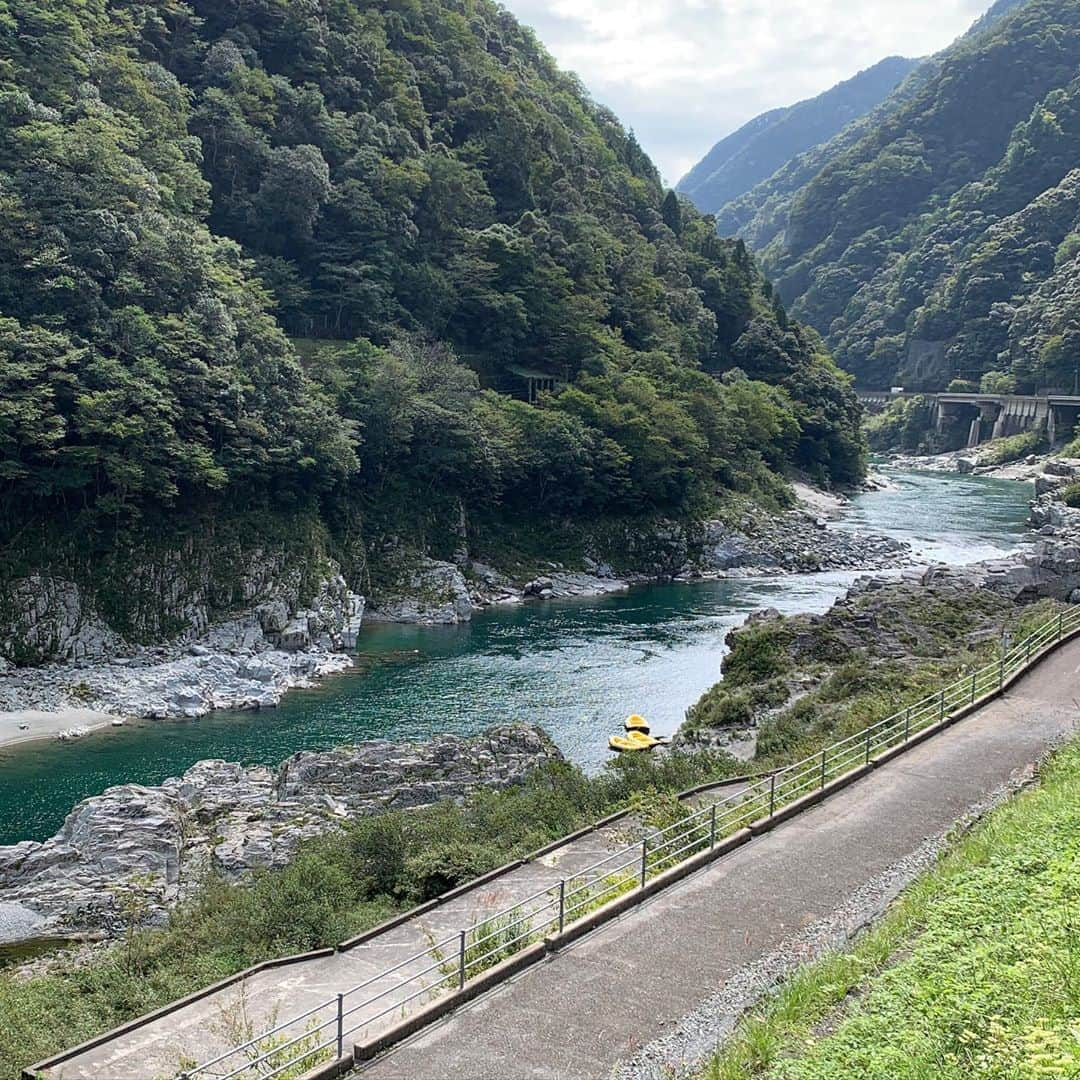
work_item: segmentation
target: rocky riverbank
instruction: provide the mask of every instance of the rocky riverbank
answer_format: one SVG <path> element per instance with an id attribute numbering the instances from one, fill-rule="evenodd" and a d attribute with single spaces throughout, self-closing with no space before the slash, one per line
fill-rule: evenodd
<path id="1" fill-rule="evenodd" d="M 116 934 L 137 910 L 141 922 L 161 922 L 170 907 L 198 885 L 208 871 L 235 882 L 252 869 L 281 867 L 291 859 L 301 841 L 335 829 L 351 819 L 388 810 L 412 808 L 445 799 L 461 799 L 480 787 L 499 789 L 521 782 L 534 770 L 562 756 L 540 728 L 511 724 L 468 739 L 444 734 L 424 743 L 369 742 L 325 751 L 297 753 L 273 769 L 204 760 L 159 786 L 122 785 L 79 803 L 53 839 L 0 847 L 0 943 L 33 938 Z"/>
<path id="2" fill-rule="evenodd" d="M 745 758 L 786 748 L 811 732 L 842 732 L 851 704 L 865 693 L 867 706 L 875 708 L 906 685 L 917 688 L 921 670 L 973 658 L 981 646 L 999 639 L 1002 629 L 1021 618 L 1026 607 L 1040 600 L 1080 603 L 1080 510 L 1065 506 L 1058 498 L 1062 487 L 1080 473 L 1080 463 L 1043 462 L 1043 491 L 1032 504 L 1031 523 L 1038 531 L 1037 542 L 1012 554 L 964 566 L 935 565 L 905 568 L 899 576 L 863 576 L 823 615 L 782 616 L 774 610 L 757 613 L 728 635 L 729 651 L 723 663 L 724 677 L 693 706 L 675 739 L 675 746 L 721 748 Z"/>
<path id="3" fill-rule="evenodd" d="M 1062 464 L 1062 459 L 1052 454 L 1028 454 L 1019 459 L 1003 463 L 995 463 L 990 460 L 993 444 L 988 444 L 984 447 L 971 448 L 934 455 L 912 455 L 897 453 L 888 456 L 888 467 L 903 470 L 957 473 L 1011 480 L 1037 482 L 1040 477 Z"/>
<path id="4" fill-rule="evenodd" d="M 910 561 L 910 547 L 890 537 L 836 529 L 834 523 L 850 503 L 845 497 L 825 494 L 798 484 L 799 508 L 779 514 L 749 508 L 737 522 L 661 523 L 642 534 L 626 535 L 617 545 L 632 570 L 617 571 L 598 554 L 586 555 L 577 569 L 552 561 L 526 576 L 504 572 L 484 562 L 466 559 L 453 563 L 419 556 L 400 574 L 398 582 L 375 597 L 365 613 L 367 621 L 446 624 L 467 622 L 476 611 L 493 605 L 566 598 L 599 596 L 628 589 L 633 584 L 662 580 L 686 581 L 717 577 L 897 568 Z"/>
<path id="5" fill-rule="evenodd" d="M 350 591 L 340 574 L 325 579 L 307 606 L 282 594 L 201 633 L 187 633 L 166 644 L 149 647 L 133 646 L 114 635 L 75 660 L 19 668 L 0 657 L 0 745 L 50 735 L 71 740 L 114 718 L 194 718 L 216 709 L 257 709 L 275 706 L 290 689 L 311 686 L 316 679 L 347 669 L 363 616 L 364 598 Z"/>
<path id="6" fill-rule="evenodd" d="M 635 570 L 618 572 L 602 558 L 585 555 L 577 568 L 551 563 L 513 574 L 465 556 L 452 563 L 417 554 L 404 560 L 393 587 L 381 587 L 371 604 L 351 590 L 333 563 L 311 599 L 303 600 L 292 573 L 250 570 L 241 591 L 253 604 L 224 621 L 208 626 L 208 604 L 196 588 L 187 590 L 198 599 L 181 603 L 190 629 L 165 644 L 134 646 L 103 622 L 74 583 L 37 575 L 22 580 L 11 591 L 21 640 L 62 659 L 19 668 L 7 660 L 0 640 L 0 746 L 43 736 L 73 739 L 125 718 L 196 718 L 216 709 L 262 709 L 276 706 L 290 689 L 308 687 L 321 677 L 348 669 L 361 620 L 450 625 L 470 620 L 475 612 L 492 605 L 605 595 L 641 582 L 725 576 L 893 568 L 909 562 L 908 546 L 892 539 L 834 528 L 832 519 L 843 513 L 847 500 L 799 486 L 800 508 L 778 515 L 750 508 L 736 522 L 664 523 L 607 539 Z"/>

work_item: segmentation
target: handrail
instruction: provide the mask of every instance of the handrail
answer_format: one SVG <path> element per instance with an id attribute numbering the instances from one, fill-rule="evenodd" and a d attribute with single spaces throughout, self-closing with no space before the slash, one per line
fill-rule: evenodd
<path id="1" fill-rule="evenodd" d="M 536 893 L 386 969 L 343 992 L 178 1075 L 178 1080 L 197 1080 L 214 1067 L 236 1055 L 247 1054 L 249 1059 L 232 1067 L 225 1075 L 233 1079 L 257 1069 L 258 1080 L 272 1080 L 303 1060 L 336 1050 L 337 1059 L 344 1057 L 344 1036 L 366 1027 L 416 999 L 450 988 L 463 989 L 473 969 L 483 970 L 557 927 L 560 932 L 589 915 L 577 909 L 608 902 L 604 898 L 644 887 L 650 878 L 684 863 L 746 826 L 775 816 L 780 809 L 864 765 L 883 752 L 898 746 L 1003 687 L 1005 680 L 1029 668 L 1045 647 L 1080 629 L 1080 605 L 1035 629 L 993 661 L 960 677 L 934 693 L 770 775 L 752 782 L 743 790 L 712 803 L 661 829 L 650 830 L 639 843 L 625 845 L 549 889 Z M 430 961 L 420 971 L 357 1003 L 345 1003 L 349 997 L 422 961 Z M 345 1018 L 419 982 L 403 999 L 379 1007 L 379 1011 L 345 1029 Z M 279 1065 L 275 1059 L 305 1040 L 314 1038 L 316 1044 L 300 1057 Z M 307 1021 L 299 1035 L 275 1044 L 274 1036 Z M 337 1036 L 324 1044 L 318 1034 L 336 1023 Z M 422 980 L 437 969 L 443 976 L 428 985 Z M 477 955 L 477 947 L 494 939 L 496 945 Z M 329 1020 L 318 1022 L 319 1012 L 335 1009 Z M 456 940 L 456 955 L 448 956 L 442 950 Z M 507 930 L 526 928 L 510 940 L 503 938 Z M 631 867 L 638 867 L 633 878 L 617 877 Z M 557 912 L 537 921 L 538 915 L 556 908 Z"/>

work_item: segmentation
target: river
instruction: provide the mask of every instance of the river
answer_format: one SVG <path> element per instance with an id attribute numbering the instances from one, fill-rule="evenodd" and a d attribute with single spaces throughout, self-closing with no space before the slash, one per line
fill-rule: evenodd
<path id="1" fill-rule="evenodd" d="M 77 743 L 34 743 L 0 752 L 0 844 L 52 836 L 76 801 L 125 781 L 154 785 L 205 757 L 273 765 L 294 752 L 379 737 L 422 738 L 436 732 L 475 733 L 495 723 L 518 720 L 542 724 L 568 756 L 591 771 L 608 758 L 607 741 L 630 711 L 646 714 L 658 734 L 673 733 L 687 709 L 719 676 L 726 633 L 754 610 L 772 606 L 785 613 L 825 610 L 857 574 L 830 573 L 646 586 L 600 599 L 538 603 L 483 611 L 469 624 L 454 628 L 369 625 L 361 634 L 355 668 L 310 690 L 291 693 L 278 709 L 255 713 L 219 713 L 194 721 L 147 721 L 105 730 Z M 1029 484 L 935 473 L 897 473 L 897 490 L 862 494 L 840 527 L 888 534 L 907 541 L 928 561 L 963 563 L 991 557 L 1024 543 L 1024 522 L 1032 489 Z"/>

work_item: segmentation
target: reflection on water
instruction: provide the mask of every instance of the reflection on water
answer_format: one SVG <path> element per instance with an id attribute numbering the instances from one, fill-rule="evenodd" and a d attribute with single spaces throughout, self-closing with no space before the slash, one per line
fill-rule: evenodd
<path id="1" fill-rule="evenodd" d="M 12 749 L 0 756 L 0 843 L 51 835 L 77 800 L 123 782 L 158 783 L 204 757 L 274 764 L 296 751 L 377 737 L 423 738 L 437 732 L 473 733 L 500 721 L 523 720 L 543 724 L 570 758 L 594 769 L 607 757 L 607 739 L 630 711 L 648 715 L 657 734 L 673 733 L 688 706 L 718 678 L 725 634 L 754 610 L 772 606 L 784 612 L 824 611 L 856 575 L 826 574 L 642 587 L 611 597 L 495 609 L 479 614 L 470 625 L 448 629 L 370 625 L 362 632 L 355 669 L 312 690 L 290 694 L 280 708 L 259 713 L 224 713 L 189 722 L 147 722 L 105 731 L 75 745 L 50 743 Z M 1030 485 L 932 474 L 900 474 L 896 491 L 863 495 L 842 528 L 888 533 L 910 541 L 927 559 L 964 563 L 999 553 L 1020 543 Z"/>

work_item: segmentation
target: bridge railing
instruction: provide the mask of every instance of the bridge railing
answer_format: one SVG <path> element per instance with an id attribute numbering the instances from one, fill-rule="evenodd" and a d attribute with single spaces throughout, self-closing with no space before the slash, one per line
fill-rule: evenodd
<path id="1" fill-rule="evenodd" d="M 916 702 L 731 795 L 700 808 L 664 828 L 649 829 L 640 841 L 625 845 L 556 884 L 492 914 L 282 1022 L 271 1025 L 215 1057 L 179 1072 L 178 1080 L 291 1079 L 319 1064 L 346 1057 L 349 1040 L 375 1036 L 395 1018 L 405 1018 L 409 1007 L 425 1004 L 445 993 L 463 989 L 470 979 L 549 935 L 560 933 L 613 899 L 643 887 L 660 873 L 686 862 L 744 827 L 771 817 L 800 798 L 808 796 L 997 690 L 1012 676 L 1026 669 L 1043 649 L 1080 629 L 1080 606 L 1058 615 L 1003 651 L 996 660 L 974 670 Z"/>

